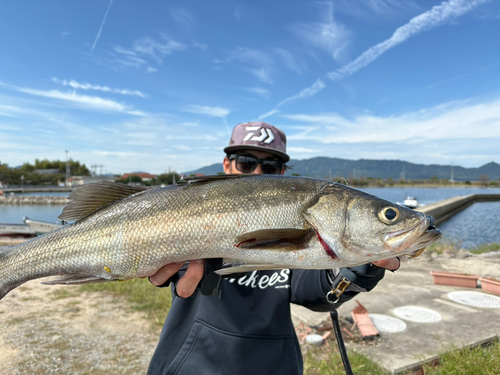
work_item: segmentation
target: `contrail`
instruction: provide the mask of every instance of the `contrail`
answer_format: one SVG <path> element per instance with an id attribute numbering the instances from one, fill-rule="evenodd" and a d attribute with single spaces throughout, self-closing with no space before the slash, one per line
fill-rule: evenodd
<path id="1" fill-rule="evenodd" d="M 414 35 L 421 32 L 429 30 L 444 23 L 445 22 L 458 17 L 470 11 L 478 5 L 491 1 L 491 0 L 448 0 L 413 18 L 406 24 L 398 28 L 391 37 L 380 43 L 368 49 L 357 58 L 340 68 L 332 72 L 327 73 L 326 76 L 333 81 L 338 81 L 351 75 L 368 65 L 379 57 L 388 50 L 407 40 Z M 314 84 L 307 88 L 303 89 L 300 93 L 287 98 L 278 103 L 276 107 L 280 107 L 284 104 L 292 102 L 296 100 L 310 97 L 314 95 L 325 88 L 326 84 L 319 78 Z M 276 108 L 258 118 L 263 118 L 278 112 Z"/>
<path id="2" fill-rule="evenodd" d="M 463 0 L 450 0 L 434 7 L 428 11 L 421 14 L 413 18 L 406 24 L 397 29 L 390 38 L 368 49 L 356 59 L 333 72 L 326 74 L 331 80 L 336 81 L 349 76 L 366 66 L 372 62 L 388 50 L 407 40 L 412 36 L 435 27 L 451 19 L 456 18 L 468 12 L 477 6 L 491 0 L 475 0 L 471 1 Z"/>
<path id="3" fill-rule="evenodd" d="M 91 51 L 93 51 L 99 39 L 105 22 L 109 11 L 112 4 L 113 0 L 110 0 L 110 2 L 106 11 L 102 22 L 97 35 L 93 44 Z"/>

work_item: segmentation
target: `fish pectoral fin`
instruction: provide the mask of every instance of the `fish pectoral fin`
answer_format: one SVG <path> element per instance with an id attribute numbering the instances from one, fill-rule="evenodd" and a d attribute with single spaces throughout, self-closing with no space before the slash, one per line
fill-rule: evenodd
<path id="1" fill-rule="evenodd" d="M 214 272 L 222 276 L 227 275 L 238 273 L 243 273 L 252 271 L 257 270 L 270 270 L 287 268 L 287 266 L 276 265 L 266 264 L 241 264 L 243 265 L 238 265 L 220 269 L 215 271 Z"/>
<path id="2" fill-rule="evenodd" d="M 98 277 L 93 276 L 79 275 L 65 275 L 57 278 L 53 280 L 42 282 L 42 284 L 47 285 L 56 285 L 60 284 L 65 285 L 80 285 L 116 281 L 112 279 L 106 279 Z"/>
<path id="3" fill-rule="evenodd" d="M 260 250 L 293 251 L 302 250 L 307 248 L 311 239 L 314 235 L 315 231 L 311 229 L 302 229 L 286 228 L 284 229 L 266 229 L 245 233 L 237 237 L 234 246 L 243 249 Z"/>

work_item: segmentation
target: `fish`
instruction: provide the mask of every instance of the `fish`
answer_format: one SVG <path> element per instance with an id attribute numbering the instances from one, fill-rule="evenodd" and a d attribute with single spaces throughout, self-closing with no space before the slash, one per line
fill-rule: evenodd
<path id="1" fill-rule="evenodd" d="M 308 269 L 326 269 L 353 266 L 402 255 L 416 256 L 442 236 L 433 218 L 366 193 L 332 181 L 302 177 L 270 175 L 223 175 L 197 178 L 181 184 L 158 188 L 151 188 L 108 182 L 89 184 L 73 191 L 59 218 L 71 222 L 61 228 L 20 244 L 0 248 L 0 299 L 15 288 L 30 280 L 50 276 L 59 277 L 44 284 L 77 285 L 130 279 L 153 275 L 166 264 L 197 259 L 220 258 L 233 266 L 215 271 L 222 275 L 258 270 L 291 268 Z"/>

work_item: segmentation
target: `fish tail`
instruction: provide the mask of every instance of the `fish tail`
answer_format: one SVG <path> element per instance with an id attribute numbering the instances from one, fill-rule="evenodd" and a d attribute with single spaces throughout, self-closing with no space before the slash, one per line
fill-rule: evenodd
<path id="1" fill-rule="evenodd" d="M 19 245 L 13 245 L 11 246 L 4 246 L 0 247 L 0 300 L 12 290 L 24 283 L 24 281 L 14 281 L 12 277 L 14 275 L 9 275 L 7 267 L 8 258 L 16 249 Z"/>

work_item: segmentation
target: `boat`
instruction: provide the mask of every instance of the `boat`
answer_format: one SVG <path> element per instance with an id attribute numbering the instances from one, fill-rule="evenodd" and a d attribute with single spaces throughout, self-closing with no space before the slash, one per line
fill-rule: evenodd
<path id="1" fill-rule="evenodd" d="M 417 198 L 416 198 L 412 196 L 407 196 L 405 200 L 403 202 L 403 206 L 414 209 L 415 208 L 417 208 L 419 204 Z"/>
<path id="2" fill-rule="evenodd" d="M 44 234 L 60 228 L 64 225 L 60 224 L 43 221 L 30 219 L 26 217 L 23 218 L 24 223 L 30 227 L 32 231 L 38 235 L 42 235 Z"/>
<path id="3" fill-rule="evenodd" d="M 35 237 L 36 235 L 35 231 L 27 224 L 10 224 L 0 223 L 0 237 L 24 237 L 28 238 L 31 237 Z"/>

